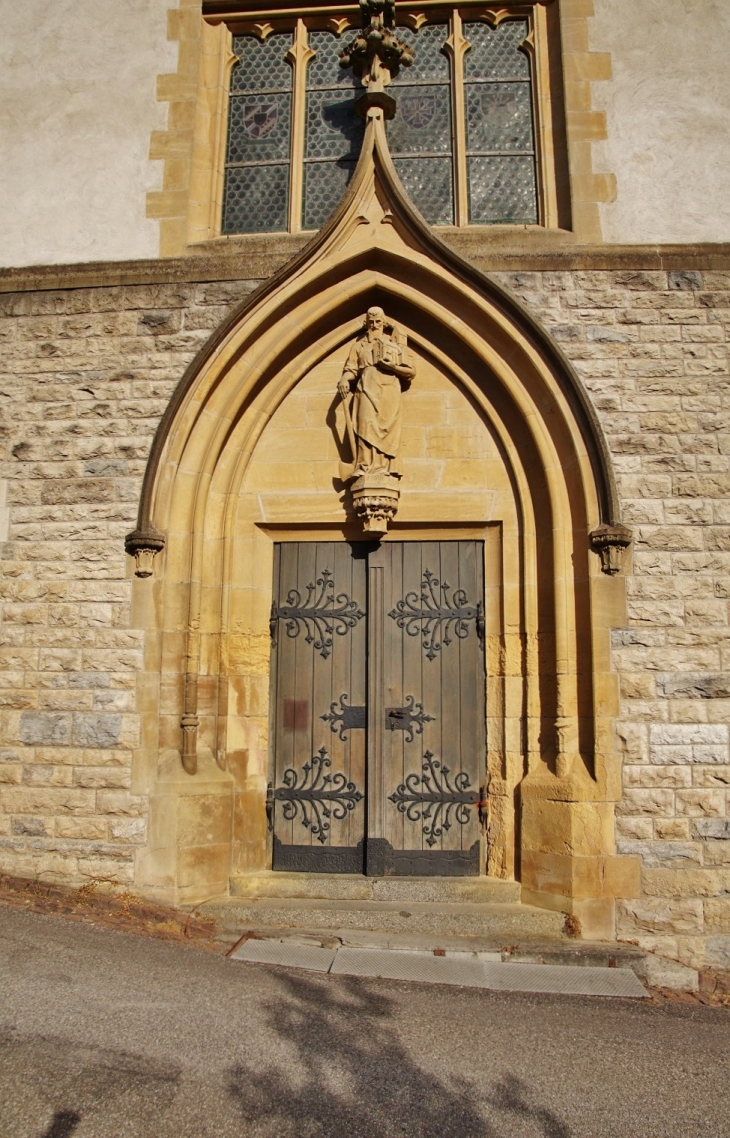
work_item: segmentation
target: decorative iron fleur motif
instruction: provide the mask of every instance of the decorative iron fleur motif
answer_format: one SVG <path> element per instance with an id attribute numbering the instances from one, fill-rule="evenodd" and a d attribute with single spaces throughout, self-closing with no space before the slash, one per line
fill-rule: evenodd
<path id="1" fill-rule="evenodd" d="M 406 700 L 406 706 L 399 708 L 386 708 L 386 729 L 392 731 L 399 730 L 408 733 L 405 742 L 414 742 L 414 732 L 422 736 L 425 723 L 434 721 L 435 717 L 425 713 L 422 703 L 416 703 L 413 695 L 407 695 Z"/>
<path id="2" fill-rule="evenodd" d="M 423 646 L 427 659 L 434 660 L 443 647 L 452 643 L 452 635 L 464 640 L 469 634 L 469 625 L 474 622 L 479 636 L 483 637 L 483 608 L 481 604 L 473 605 L 469 604 L 465 591 L 460 589 L 454 591 L 450 598 L 451 586 L 446 582 L 442 583 L 428 570 L 424 570 L 420 596 L 415 590 L 407 593 L 388 614 L 410 636 L 423 635 Z"/>
<path id="3" fill-rule="evenodd" d="M 273 791 L 273 799 L 284 803 L 282 810 L 285 819 L 291 821 L 301 813 L 301 822 L 321 844 L 325 844 L 330 827 L 330 820 L 343 821 L 362 799 L 363 795 L 342 771 L 331 775 L 325 772 L 331 767 L 331 759 L 323 746 L 302 769 L 301 778 L 292 767 L 283 772 L 283 785 Z"/>
<path id="4" fill-rule="evenodd" d="M 471 819 L 470 807 L 479 803 L 481 797 L 477 789 L 470 789 L 470 781 L 466 772 L 458 772 L 453 778 L 453 785 L 449 778 L 450 769 L 435 758 L 432 752 L 426 750 L 421 773 L 411 773 L 388 799 L 412 822 L 423 822 L 422 831 L 430 848 L 452 827 L 452 820 L 463 826 Z"/>
<path id="5" fill-rule="evenodd" d="M 305 629 L 305 641 L 313 646 L 325 660 L 331 653 L 334 633 L 343 637 L 365 614 L 345 592 L 335 595 L 332 572 L 326 568 L 316 580 L 316 585 L 310 582 L 307 586 L 307 596 L 304 602 L 299 591 L 295 589 L 289 591 L 285 607 L 272 603 L 270 624 L 273 638 L 279 617 L 286 621 L 286 633 L 291 638 L 296 638 Z"/>
<path id="6" fill-rule="evenodd" d="M 337 700 L 331 703 L 329 712 L 321 715 L 320 719 L 330 724 L 331 731 L 335 734 L 339 733 L 339 738 L 343 741 L 348 741 L 347 730 L 367 728 L 367 710 L 365 706 L 358 705 L 353 706 L 348 703 L 348 695 L 344 692 L 339 699 L 339 709 Z"/>

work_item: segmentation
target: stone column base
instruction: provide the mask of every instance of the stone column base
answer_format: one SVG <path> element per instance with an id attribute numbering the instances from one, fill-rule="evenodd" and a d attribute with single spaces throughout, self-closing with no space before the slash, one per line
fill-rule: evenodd
<path id="1" fill-rule="evenodd" d="M 640 858 L 616 856 L 613 850 L 613 824 L 614 806 L 613 802 L 538 798 L 533 786 L 522 802 L 521 876 L 523 901 L 540 907 L 563 911 L 577 919 L 574 925 L 575 935 L 589 940 L 614 940 L 616 935 L 615 920 L 615 899 L 637 897 L 640 892 Z"/>
<path id="2" fill-rule="evenodd" d="M 198 774 L 193 779 L 182 770 L 179 754 L 173 753 L 163 760 L 159 779 L 150 796 L 149 844 L 137 854 L 135 884 L 147 896 L 170 905 L 193 905 L 228 892 L 230 875 L 233 786 L 231 775 L 220 770 L 211 756 L 200 756 Z"/>

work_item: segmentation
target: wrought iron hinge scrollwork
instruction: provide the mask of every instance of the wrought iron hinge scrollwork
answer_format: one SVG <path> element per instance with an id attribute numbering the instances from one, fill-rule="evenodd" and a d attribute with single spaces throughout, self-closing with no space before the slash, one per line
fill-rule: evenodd
<path id="1" fill-rule="evenodd" d="M 334 635 L 345 636 L 366 613 L 344 591 L 336 594 L 331 570 L 325 569 L 316 580 L 316 584 L 311 582 L 306 586 L 307 596 L 303 602 L 301 594 L 297 589 L 289 590 L 284 607 L 272 604 L 270 628 L 274 637 L 279 618 L 284 619 L 287 636 L 296 639 L 304 629 L 306 643 L 313 645 L 314 649 L 326 660 L 331 653 Z"/>
<path id="2" fill-rule="evenodd" d="M 287 768 L 282 775 L 283 785 L 273 790 L 273 800 L 283 802 L 282 813 L 287 822 L 299 817 L 301 823 L 323 845 L 326 841 L 331 825 L 330 820 L 343 821 L 364 797 L 362 793 L 341 771 L 331 775 L 327 772 L 331 765 L 331 759 L 323 746 L 303 767 L 300 775 L 292 768 Z"/>
<path id="3" fill-rule="evenodd" d="M 471 816 L 471 807 L 479 805 L 481 798 L 480 791 L 471 788 L 470 780 L 466 772 L 458 772 L 450 780 L 451 770 L 429 751 L 425 751 L 421 773 L 411 773 L 388 798 L 410 822 L 422 822 L 422 831 L 428 845 L 432 848 L 454 822 L 462 826 L 469 823 Z"/>
<path id="4" fill-rule="evenodd" d="M 464 639 L 468 637 L 471 623 L 475 623 L 479 631 L 479 605 L 471 605 L 463 589 L 454 590 L 446 581 L 442 583 L 430 570 L 424 570 L 420 593 L 410 590 L 388 615 L 410 636 L 422 636 L 423 649 L 428 660 L 434 660 L 444 647 L 452 643 L 452 638 Z"/>

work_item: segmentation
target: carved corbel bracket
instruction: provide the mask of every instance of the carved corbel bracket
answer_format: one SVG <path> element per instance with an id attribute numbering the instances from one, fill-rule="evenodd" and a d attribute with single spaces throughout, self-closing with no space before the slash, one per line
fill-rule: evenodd
<path id="1" fill-rule="evenodd" d="M 589 536 L 593 550 L 600 555 L 602 572 L 612 575 L 620 571 L 623 552 L 631 544 L 632 536 L 631 530 L 619 523 L 615 525 L 602 524 L 592 531 Z"/>
<path id="2" fill-rule="evenodd" d="M 355 479 L 350 486 L 354 509 L 362 523 L 364 532 L 376 536 L 381 536 L 387 533 L 389 522 L 394 518 L 398 508 L 400 493 L 397 478 L 390 474 L 365 474 Z"/>
<path id="3" fill-rule="evenodd" d="M 164 548 L 166 539 L 163 533 L 150 526 L 143 529 L 138 529 L 126 535 L 125 540 L 125 551 L 135 557 L 135 575 L 141 578 L 151 577 L 153 573 L 153 562 L 155 555 Z"/>

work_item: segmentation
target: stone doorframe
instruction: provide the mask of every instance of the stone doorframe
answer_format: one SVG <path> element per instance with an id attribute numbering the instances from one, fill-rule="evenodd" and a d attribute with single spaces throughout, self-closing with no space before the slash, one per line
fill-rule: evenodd
<path id="1" fill-rule="evenodd" d="M 489 532 L 499 597 L 488 633 L 490 874 L 521 880 L 523 900 L 575 914 L 586 937 L 614 937 L 614 899 L 637 895 L 638 860 L 615 856 L 614 805 L 621 795 L 621 772 L 611 725 L 618 712 L 617 677 L 610 672 L 610 629 L 625 623 L 625 591 L 618 558 L 629 537 L 619 522 L 617 497 L 605 443 L 581 383 L 559 349 L 519 303 L 438 240 L 408 203 L 389 159 L 381 111 L 372 109 L 357 171 L 339 209 L 303 253 L 234 311 L 187 370 L 159 427 L 145 477 L 137 529 L 126 541 L 136 560 L 135 619 L 147 631 L 145 671 L 140 680 L 144 735 L 135 759 L 134 786 L 152 798 L 149 846 L 139 852 L 136 887 L 165 900 L 195 902 L 227 890 L 231 874 L 265 868 L 265 770 L 250 759 L 265 748 L 269 645 L 267 593 L 254 582 L 262 547 L 251 539 L 280 540 L 287 527 L 312 541 L 338 531 L 344 540 L 355 523 L 332 493 L 330 505 L 306 516 L 283 507 L 275 520 L 240 518 L 243 485 L 265 427 L 304 378 L 354 338 L 369 305 L 382 304 L 477 410 L 499 450 L 513 496 L 512 518 L 461 518 Z M 252 728 L 246 702 L 259 701 L 263 726 Z"/>

